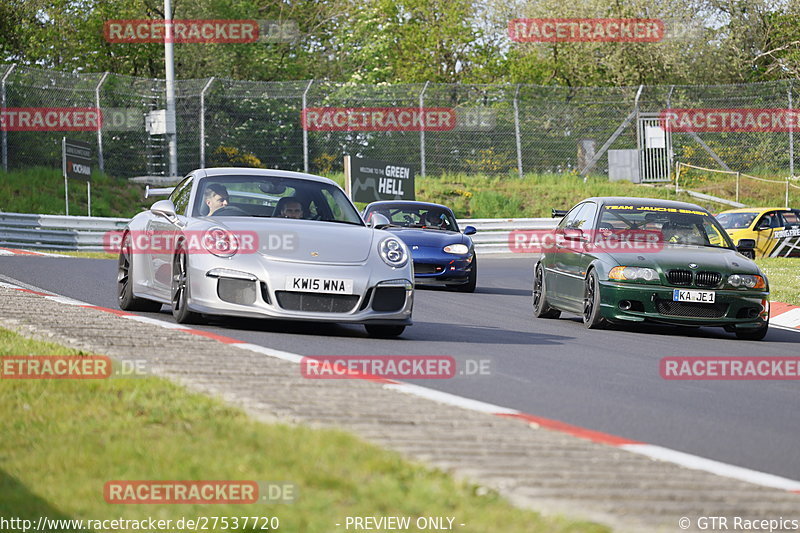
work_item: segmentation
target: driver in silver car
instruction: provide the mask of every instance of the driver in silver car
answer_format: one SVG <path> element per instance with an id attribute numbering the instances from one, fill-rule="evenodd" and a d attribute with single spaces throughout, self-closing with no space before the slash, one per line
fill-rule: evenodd
<path id="1" fill-rule="evenodd" d="M 206 187 L 204 195 L 204 201 L 209 210 L 208 215 L 210 216 L 220 209 L 228 205 L 229 195 L 226 187 L 220 184 L 211 184 Z"/>

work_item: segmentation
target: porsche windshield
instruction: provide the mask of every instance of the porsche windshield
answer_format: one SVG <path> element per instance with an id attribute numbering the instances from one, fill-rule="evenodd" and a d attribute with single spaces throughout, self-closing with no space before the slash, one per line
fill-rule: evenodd
<path id="1" fill-rule="evenodd" d="M 318 181 L 294 178 L 262 176 L 233 176 L 211 176 L 203 178 L 199 182 L 192 212 L 194 216 L 208 216 L 212 217 L 225 216 L 259 217 L 311 220 L 364 225 L 356 209 L 338 186 Z"/>
<path id="2" fill-rule="evenodd" d="M 654 233 L 662 242 L 677 245 L 690 245 L 726 248 L 734 248 L 733 244 L 725 231 L 708 212 L 701 210 L 645 205 L 632 205 L 608 204 L 603 207 L 597 231 L 610 230 L 619 231 L 640 230 Z"/>

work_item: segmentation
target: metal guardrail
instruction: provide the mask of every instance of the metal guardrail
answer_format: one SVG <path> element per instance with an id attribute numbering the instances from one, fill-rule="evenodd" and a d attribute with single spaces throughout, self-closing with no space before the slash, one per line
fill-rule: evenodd
<path id="1" fill-rule="evenodd" d="M 84 251 L 103 251 L 103 235 L 107 232 L 124 228 L 130 219 L 95 217 L 25 214 L 0 212 L 0 247 L 21 248 L 45 250 Z M 550 229 L 554 228 L 559 219 L 547 218 L 520 218 L 516 219 L 467 219 L 457 220 L 462 229 L 468 225 L 474 226 L 479 232 L 471 237 L 479 254 L 510 253 L 509 238 L 510 233 L 515 230 Z"/>
<path id="2" fill-rule="evenodd" d="M 12 248 L 20 248 L 48 250 L 83 251 L 103 251 L 103 237 L 106 232 L 124 228 L 129 219 L 121 218 L 25 214 L 0 212 L 0 246 Z"/>
<path id="3" fill-rule="evenodd" d="M 516 219 L 458 219 L 458 224 L 461 229 L 468 225 L 474 226 L 479 232 L 472 236 L 477 254 L 483 254 L 513 253 L 509 244 L 509 237 L 512 231 L 519 230 L 537 230 L 554 229 L 561 218 L 518 218 Z"/>

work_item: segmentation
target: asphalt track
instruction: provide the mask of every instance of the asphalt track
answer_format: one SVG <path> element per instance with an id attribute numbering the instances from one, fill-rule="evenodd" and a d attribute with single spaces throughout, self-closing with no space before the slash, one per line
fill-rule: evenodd
<path id="1" fill-rule="evenodd" d="M 251 343 L 305 355 L 451 355 L 464 370 L 467 361 L 489 360 L 489 372 L 485 375 L 462 376 L 440 380 L 416 380 L 417 384 L 595 430 L 797 480 L 800 480 L 800 384 L 796 381 L 673 381 L 660 378 L 659 359 L 669 356 L 800 356 L 800 333 L 773 327 L 764 341 L 741 341 L 720 329 L 705 328 L 690 330 L 661 326 L 632 326 L 625 329 L 587 331 L 577 317 L 565 315 L 559 320 L 533 320 L 530 299 L 532 258 L 482 258 L 477 291 L 472 295 L 433 289 L 417 290 L 413 322 L 400 339 L 383 340 L 368 338 L 362 327 L 263 320 L 222 319 L 198 328 Z M 0 257 L 0 275 L 98 306 L 117 308 L 115 293 L 116 262 L 111 260 L 17 256 Z M 166 308 L 160 313 L 141 313 L 168 322 L 174 322 Z"/>

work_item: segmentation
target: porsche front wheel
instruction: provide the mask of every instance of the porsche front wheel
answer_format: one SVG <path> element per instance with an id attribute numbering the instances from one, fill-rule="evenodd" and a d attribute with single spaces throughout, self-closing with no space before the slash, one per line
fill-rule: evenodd
<path id="1" fill-rule="evenodd" d="M 185 324 L 198 323 L 200 315 L 189 310 L 187 304 L 189 296 L 189 277 L 187 265 L 187 254 L 184 248 L 180 248 L 176 251 L 173 261 L 172 290 L 172 313 L 177 323 Z"/>

